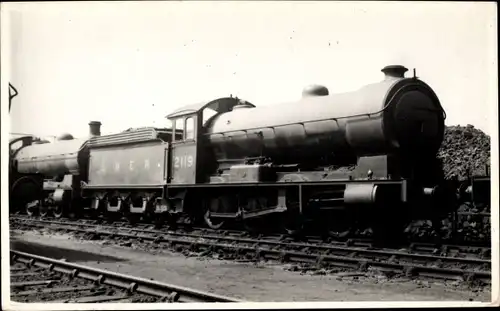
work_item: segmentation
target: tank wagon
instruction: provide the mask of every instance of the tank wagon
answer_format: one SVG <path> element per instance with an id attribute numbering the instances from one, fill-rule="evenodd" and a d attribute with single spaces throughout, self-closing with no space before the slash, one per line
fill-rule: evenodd
<path id="1" fill-rule="evenodd" d="M 300 100 L 259 108 L 251 103 L 237 98 L 227 97 L 180 108 L 165 117 L 172 123 L 171 128 L 142 128 L 101 136 L 98 123 L 91 123 L 91 136 L 80 140 L 72 139 L 37 145 L 27 143 L 12 153 L 12 193 L 32 193 L 22 202 L 28 210 L 53 211 L 56 216 L 70 213 L 79 215 L 84 211 L 105 215 L 111 219 L 124 216 L 133 221 L 145 216 L 160 224 L 164 221 L 196 223 L 200 221 L 216 229 L 228 223 L 242 223 L 249 229 L 258 230 L 264 227 L 281 228 L 293 234 L 307 228 L 320 228 L 323 233 L 332 234 L 345 233 L 356 227 L 370 226 L 379 237 L 398 236 L 408 222 L 414 219 L 440 220 L 456 207 L 456 188 L 444 180 L 441 164 L 435 156 L 443 140 L 445 112 L 431 87 L 415 76 L 405 77 L 407 69 L 402 66 L 388 66 L 382 69 L 385 79 L 348 93 L 330 94 L 326 87 L 313 85 L 304 89 Z M 37 204 L 30 203 L 35 197 Z"/>

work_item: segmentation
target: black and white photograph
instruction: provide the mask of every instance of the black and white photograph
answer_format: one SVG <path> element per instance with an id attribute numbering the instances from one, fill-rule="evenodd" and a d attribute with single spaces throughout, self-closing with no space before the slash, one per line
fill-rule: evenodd
<path id="1" fill-rule="evenodd" d="M 2 249 L 2 310 L 34 310 L 315 308 L 499 306 L 498 97 L 497 2 L 375 1 L 15 1 L 1 3 Z"/>

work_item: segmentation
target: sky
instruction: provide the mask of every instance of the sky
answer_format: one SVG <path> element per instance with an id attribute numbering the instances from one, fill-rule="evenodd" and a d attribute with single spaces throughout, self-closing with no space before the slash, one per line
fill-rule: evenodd
<path id="1" fill-rule="evenodd" d="M 409 3 L 387 2 L 241 2 L 157 2 L 114 2 L 2 3 L 2 26 L 10 30 L 2 32 L 2 46 L 10 44 L 8 62 L 2 62 L 2 84 L 10 80 L 20 94 L 14 99 L 10 113 L 10 131 L 45 136 L 57 135 L 66 132 L 78 137 L 88 135 L 88 122 L 92 120 L 102 121 L 102 134 L 112 133 L 136 126 L 165 126 L 167 114 L 181 106 L 233 95 L 260 106 L 298 100 L 304 87 L 310 84 L 326 85 L 331 93 L 353 91 L 365 85 L 383 79 L 382 68 L 387 65 L 398 64 L 406 66 L 410 75 L 415 67 L 417 75 L 434 89 L 447 113 L 447 125 L 473 125 L 489 134 L 497 132 L 497 74 L 496 3 L 462 2 L 421 2 Z"/>

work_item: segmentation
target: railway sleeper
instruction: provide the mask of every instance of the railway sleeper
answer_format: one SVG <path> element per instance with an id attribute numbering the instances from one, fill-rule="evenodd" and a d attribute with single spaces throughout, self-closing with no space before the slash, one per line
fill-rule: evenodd
<path id="1" fill-rule="evenodd" d="M 130 276 L 83 266 L 73 263 L 68 263 L 63 261 L 20 252 L 11 250 L 12 259 L 11 264 L 18 262 L 24 264 L 29 269 L 35 266 L 54 271 L 67 275 L 69 279 L 78 278 L 90 281 L 93 285 L 75 287 L 55 288 L 51 291 L 47 289 L 43 290 L 36 290 L 36 294 L 40 295 L 41 293 L 50 294 L 68 291 L 85 292 L 85 290 L 93 291 L 84 297 L 80 297 L 75 299 L 63 299 L 58 302 L 94 302 L 117 301 L 128 300 L 137 293 L 139 298 L 143 295 L 150 296 L 153 300 L 162 299 L 171 302 L 175 302 L 179 300 L 181 295 L 189 300 L 200 301 L 223 302 L 239 302 L 239 300 L 213 294 L 201 292 L 194 290 L 177 286 L 134 277 Z M 11 287 L 17 288 L 21 287 L 43 285 L 49 285 L 58 283 L 58 280 L 43 280 L 37 281 L 15 282 L 11 283 Z M 125 290 L 125 293 L 116 295 L 110 295 L 104 287 L 96 287 L 102 285 L 115 288 Z M 22 296 L 28 296 L 35 290 L 21 292 Z"/>
<path id="2" fill-rule="evenodd" d="M 76 292 L 89 291 L 95 288 L 95 287 L 96 286 L 93 285 L 89 286 L 70 287 L 54 288 L 40 289 L 32 290 L 28 290 L 15 293 L 12 294 L 12 296 L 17 297 L 22 296 L 26 296 L 38 294 L 50 294 L 55 293 L 72 292 Z"/>
<path id="3" fill-rule="evenodd" d="M 183 245 L 190 245 L 194 244 L 199 245 L 210 250 L 223 252 L 223 254 L 229 252 L 239 253 L 240 252 L 248 252 L 253 253 L 256 257 L 260 257 L 274 259 L 280 259 L 280 255 L 283 262 L 306 262 L 313 263 L 318 261 L 319 257 L 312 254 L 282 251 L 278 249 L 273 250 L 267 249 L 255 249 L 255 247 L 241 247 L 234 245 L 216 245 L 209 243 L 196 241 L 192 242 L 181 240 L 172 240 Z M 403 257 L 394 255 L 386 252 L 385 256 L 392 255 L 392 259 L 397 262 L 385 261 L 379 262 L 376 257 L 365 262 L 371 266 L 373 266 L 378 270 L 382 270 L 391 268 L 402 272 L 411 276 L 417 274 L 423 276 L 450 278 L 461 278 L 463 273 L 469 273 L 466 271 L 464 272 L 465 266 L 461 269 L 440 269 L 438 260 L 435 265 L 429 266 L 424 266 L 418 265 L 414 262 L 405 264 L 397 263 L 398 259 Z M 343 266 L 355 269 L 361 269 L 360 259 L 354 257 L 344 256 L 331 256 L 325 255 L 322 260 L 327 261 L 329 265 L 336 266 Z M 486 272 L 480 273 L 478 271 L 480 280 L 487 279 L 490 274 Z M 413 261 L 422 259 L 422 255 L 415 254 Z M 450 258 L 441 258 L 442 262 L 448 262 Z M 33 264 L 34 261 L 30 260 L 26 264 Z M 427 257 L 430 255 L 424 255 Z M 473 271 L 474 274 L 478 274 Z"/>

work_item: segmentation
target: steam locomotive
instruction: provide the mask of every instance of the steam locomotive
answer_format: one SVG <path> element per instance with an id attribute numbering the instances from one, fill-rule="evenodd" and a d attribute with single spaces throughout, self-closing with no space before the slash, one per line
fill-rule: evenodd
<path id="1" fill-rule="evenodd" d="M 125 217 L 131 221 L 150 220 L 160 226 L 164 223 L 204 224 L 215 230 L 231 224 L 242 224 L 249 230 L 280 230 L 293 234 L 311 230 L 330 235 L 346 234 L 357 228 L 372 228 L 374 235 L 382 240 L 400 236 L 408 222 L 417 219 L 441 220 L 457 208 L 456 184 L 445 180 L 441 163 L 435 156 L 443 140 L 445 113 L 436 94 L 430 86 L 415 76 L 405 78 L 406 67 L 396 65 L 383 68 L 384 79 L 349 93 L 331 94 L 325 86 L 313 85 L 305 88 L 300 100 L 258 108 L 252 103 L 230 96 L 180 108 L 166 116 L 173 126 L 164 128 L 149 127 L 132 129 L 109 135 L 100 135 L 100 122 L 90 122 L 90 137 L 78 139 L 66 134 L 53 143 L 35 141 L 30 135 L 11 140 L 10 182 L 11 208 L 33 214 L 80 217 L 85 214 L 113 219 Z"/>

